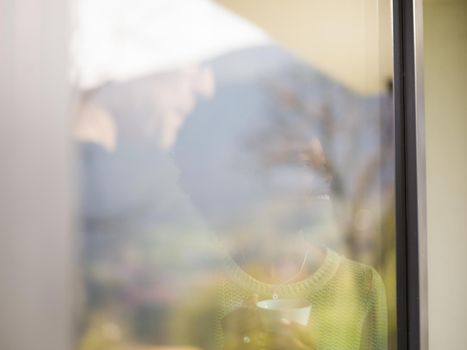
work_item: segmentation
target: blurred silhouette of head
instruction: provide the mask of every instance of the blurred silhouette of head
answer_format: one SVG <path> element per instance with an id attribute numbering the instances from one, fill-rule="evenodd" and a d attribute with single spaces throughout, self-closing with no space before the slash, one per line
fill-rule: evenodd
<path id="1" fill-rule="evenodd" d="M 200 104 L 190 116 L 181 131 L 172 155 L 180 170 L 180 184 L 202 216 L 215 231 L 223 235 L 268 236 L 274 235 L 278 236 L 289 235 L 321 225 L 324 220 L 328 220 L 331 212 L 330 196 L 330 182 L 320 167 L 323 161 L 321 144 L 316 137 L 307 138 L 306 141 L 290 138 L 286 129 L 270 128 L 274 121 L 269 113 L 271 101 L 267 89 L 251 90 L 247 87 L 219 86 L 215 97 L 208 102 Z M 293 126 L 294 118 L 290 118 L 291 127 L 301 128 L 300 122 Z"/>

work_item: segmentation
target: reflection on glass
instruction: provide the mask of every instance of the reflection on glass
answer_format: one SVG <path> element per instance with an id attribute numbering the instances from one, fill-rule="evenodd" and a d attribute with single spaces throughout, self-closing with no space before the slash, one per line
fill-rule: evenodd
<path id="1" fill-rule="evenodd" d="M 392 78 L 383 74 L 384 67 L 360 78 L 377 81 L 373 91 L 363 91 L 360 84 L 339 73 L 343 67 L 332 69 L 300 50 L 267 21 L 255 17 L 260 9 L 270 15 L 285 7 L 290 25 L 302 25 L 292 3 L 278 2 L 268 8 L 262 3 L 197 0 L 108 1 L 80 0 L 76 7 L 78 25 L 73 48 L 76 70 L 73 74 L 80 93 L 73 129 L 78 155 L 77 175 L 81 207 L 79 215 L 83 246 L 81 287 L 83 291 L 79 347 L 83 350 L 106 349 L 395 349 L 394 194 L 393 119 L 391 90 L 380 88 Z M 369 23 L 389 23 L 390 15 L 377 7 L 354 20 L 371 28 Z M 379 64 L 383 50 L 376 45 L 367 55 Z M 332 57 L 340 54 L 337 47 L 323 48 Z M 318 8 L 324 2 L 315 0 L 306 5 Z M 366 34 L 355 38 L 357 49 L 359 40 L 368 43 Z M 354 7 L 366 3 L 354 0 Z M 308 41 L 306 35 L 295 40 Z"/>

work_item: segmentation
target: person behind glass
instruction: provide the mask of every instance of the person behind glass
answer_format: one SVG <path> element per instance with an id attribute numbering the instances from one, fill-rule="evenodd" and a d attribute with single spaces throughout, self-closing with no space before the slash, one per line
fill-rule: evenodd
<path id="1" fill-rule="evenodd" d="M 337 185 L 333 182 L 319 137 L 311 137 L 307 145 L 292 142 L 276 143 L 283 136 L 265 132 L 254 119 L 265 114 L 250 115 L 248 103 L 226 106 L 221 86 L 211 101 L 207 102 L 187 118 L 193 107 L 192 97 L 199 93 L 212 97 L 212 76 L 206 75 L 205 70 L 190 69 L 179 74 L 181 78 L 164 80 L 160 86 L 150 90 L 158 98 L 157 103 L 150 99 L 152 108 L 161 109 L 160 113 L 140 114 L 167 116 L 156 120 L 113 119 L 116 115 L 107 114 L 113 109 L 101 108 L 91 99 L 82 103 L 75 130 L 78 139 L 98 143 L 110 151 L 118 147 L 117 131 L 130 133 L 129 137 L 152 133 L 162 149 L 169 150 L 181 172 L 179 183 L 212 231 L 216 232 L 223 257 L 224 273 L 216 285 L 218 317 L 213 329 L 214 347 L 207 345 L 207 349 L 322 349 L 339 350 L 366 349 L 383 350 L 387 348 L 387 315 L 384 285 L 378 273 L 371 267 L 352 261 L 325 247 L 316 244 L 317 237 L 328 237 L 332 227 L 338 226 L 332 201 Z M 265 330 L 260 320 L 256 306 L 257 299 L 306 299 L 312 306 L 310 321 L 305 327 L 285 319 L 279 320 L 274 332 Z M 116 103 L 118 108 L 127 108 L 114 98 L 116 86 L 107 88 L 112 93 L 101 97 L 110 106 Z M 187 86 L 187 91 L 172 104 L 163 92 L 184 92 Z M 137 90 L 136 101 L 127 105 L 145 110 Z M 201 82 L 201 84 L 178 84 L 187 81 Z"/>
<path id="2" fill-rule="evenodd" d="M 228 107 L 222 116 L 211 117 L 201 114 L 193 116 L 182 131 L 173 153 L 181 172 L 180 183 L 210 228 L 216 233 L 219 249 L 223 252 L 224 272 L 218 283 L 218 320 L 214 331 L 218 349 L 274 349 L 387 350 L 387 310 L 385 290 L 381 277 L 372 267 L 348 259 L 316 241 L 324 242 L 338 226 L 336 208 L 332 201 L 336 188 L 321 143 L 317 137 L 312 137 L 306 145 L 288 143 L 278 144 L 261 141 L 259 150 L 244 140 L 260 140 L 261 130 L 254 121 L 245 119 L 232 125 L 224 121 L 230 113 Z M 300 299 L 311 303 L 312 309 L 309 324 L 302 325 L 284 318 L 279 320 L 273 331 L 266 329 L 260 319 L 256 301 L 268 299 Z M 208 135 L 197 128 L 210 126 Z M 280 140 L 280 135 L 269 135 L 274 140 Z"/>

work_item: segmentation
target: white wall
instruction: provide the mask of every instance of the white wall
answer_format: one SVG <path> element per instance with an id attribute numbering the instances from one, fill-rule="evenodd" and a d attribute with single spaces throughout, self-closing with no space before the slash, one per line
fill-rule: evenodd
<path id="1" fill-rule="evenodd" d="M 467 1 L 438 1 L 425 1 L 424 16 L 425 30 L 425 77 L 427 172 L 427 213 L 428 223 L 429 333 L 430 349 L 467 350 Z"/>
<path id="2" fill-rule="evenodd" d="M 0 338 L 0 350 L 71 350 L 72 331 L 70 318 L 72 277 L 71 259 L 72 253 L 70 227 L 69 154 L 69 99 L 66 64 L 68 60 L 67 35 L 67 0 L 0 0 Z"/>

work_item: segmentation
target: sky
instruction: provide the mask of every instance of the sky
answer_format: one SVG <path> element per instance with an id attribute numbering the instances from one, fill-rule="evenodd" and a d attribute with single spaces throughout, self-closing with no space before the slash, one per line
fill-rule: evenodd
<path id="1" fill-rule="evenodd" d="M 72 54 L 73 62 L 72 79 L 82 89 L 91 89 L 109 81 L 123 81 L 149 74 L 169 70 L 214 58 L 234 50 L 265 44 L 269 42 L 268 36 L 259 28 L 209 0 L 79 0 L 75 3 Z"/>

